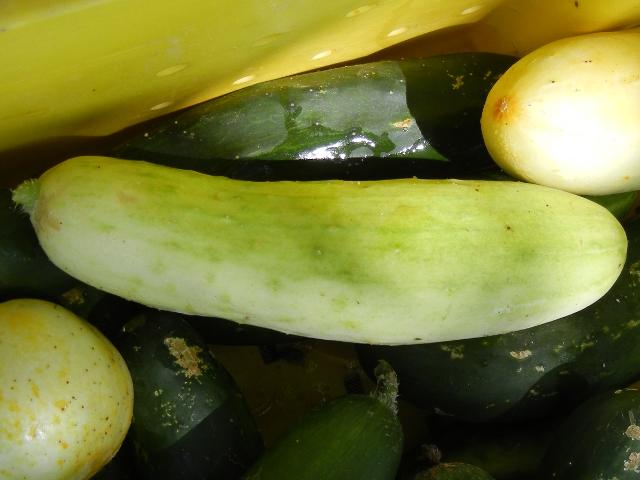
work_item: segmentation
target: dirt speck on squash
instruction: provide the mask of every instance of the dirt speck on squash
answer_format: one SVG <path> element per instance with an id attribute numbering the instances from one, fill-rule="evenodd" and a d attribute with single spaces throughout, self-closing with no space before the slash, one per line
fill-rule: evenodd
<path id="1" fill-rule="evenodd" d="M 630 423 L 624 433 L 626 436 L 633 440 L 640 440 L 640 427 L 636 423 L 634 412 L 630 410 L 628 413 Z"/>
<path id="2" fill-rule="evenodd" d="M 634 440 L 640 440 L 640 426 L 633 424 L 632 424 L 625 430 L 624 434 L 628 437 Z"/>
<path id="3" fill-rule="evenodd" d="M 512 351 L 508 354 L 512 357 L 518 360 L 523 360 L 529 357 L 533 354 L 532 351 L 527 349 L 528 350 L 516 351 Z"/>
<path id="4" fill-rule="evenodd" d="M 197 346 L 189 346 L 183 338 L 173 337 L 164 338 L 164 344 L 168 349 L 171 355 L 175 358 L 175 362 L 179 365 L 182 371 L 187 378 L 195 378 L 199 377 L 203 374 L 204 368 L 203 361 L 200 356 L 203 350 Z"/>
<path id="5" fill-rule="evenodd" d="M 624 471 L 632 471 L 640 474 L 640 452 L 630 452 L 628 459 L 624 461 Z"/>
<path id="6" fill-rule="evenodd" d="M 407 118 L 393 123 L 392 124 L 393 127 L 401 129 L 406 130 L 411 127 L 413 123 L 413 119 L 411 118 Z"/>
<path id="7" fill-rule="evenodd" d="M 68 305 L 82 305 L 85 300 L 83 290 L 77 287 L 75 287 L 65 292 L 61 296 L 63 301 Z"/>
<path id="8" fill-rule="evenodd" d="M 508 124 L 510 119 L 513 118 L 516 113 L 517 108 L 516 102 L 514 98 L 507 95 L 499 98 L 494 102 L 492 113 L 494 121 L 499 122 L 503 122 L 505 125 Z"/>

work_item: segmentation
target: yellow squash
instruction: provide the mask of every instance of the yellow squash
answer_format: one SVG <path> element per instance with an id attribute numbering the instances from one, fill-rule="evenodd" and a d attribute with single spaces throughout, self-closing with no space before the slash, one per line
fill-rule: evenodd
<path id="1" fill-rule="evenodd" d="M 329 0 L 321 2 L 309 0 L 290 1 L 278 0 L 187 0 L 178 3 L 167 0 L 67 0 L 55 2 L 36 0 L 7 0 L 0 3 L 0 152 L 56 138 L 104 135 L 153 117 L 254 83 L 357 58 L 413 37 L 448 26 L 476 21 L 502 0 Z"/>

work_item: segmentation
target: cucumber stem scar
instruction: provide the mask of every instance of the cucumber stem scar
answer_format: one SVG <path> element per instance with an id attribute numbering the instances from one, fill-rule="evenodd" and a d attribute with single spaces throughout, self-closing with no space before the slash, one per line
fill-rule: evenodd
<path id="1" fill-rule="evenodd" d="M 16 189 L 12 190 L 12 198 L 15 203 L 23 209 L 27 214 L 31 215 L 35 207 L 39 195 L 40 187 L 40 183 L 39 179 L 30 179 L 21 183 Z"/>

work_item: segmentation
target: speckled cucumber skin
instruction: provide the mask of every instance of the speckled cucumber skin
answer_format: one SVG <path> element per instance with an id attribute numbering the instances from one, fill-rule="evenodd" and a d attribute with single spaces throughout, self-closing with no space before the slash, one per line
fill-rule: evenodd
<path id="1" fill-rule="evenodd" d="M 0 479 L 56 480 L 84 480 L 90 478 L 112 458 L 121 446 L 131 422 L 134 399 L 132 380 L 123 358 L 111 343 L 91 325 L 63 307 L 47 301 L 26 298 L 10 300 L 0 304 Z"/>
<path id="2" fill-rule="evenodd" d="M 494 334 L 526 328 L 567 315 L 596 301 L 612 286 L 624 263 L 627 242 L 623 227 L 606 209 L 581 197 L 535 185 L 513 182 L 408 179 L 364 182 L 247 182 L 139 162 L 97 157 L 75 157 L 52 168 L 37 181 L 21 185 L 13 197 L 29 211 L 40 243 L 51 260 L 68 273 L 95 287 L 160 309 L 225 318 L 305 336 L 354 342 L 392 344 L 448 340 Z"/>

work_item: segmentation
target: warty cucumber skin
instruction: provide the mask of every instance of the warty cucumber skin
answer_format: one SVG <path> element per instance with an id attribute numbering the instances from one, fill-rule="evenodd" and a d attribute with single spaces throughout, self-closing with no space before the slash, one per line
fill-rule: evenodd
<path id="1" fill-rule="evenodd" d="M 376 344 L 420 343 L 488 335 L 521 329 L 559 318 L 593 303 L 611 287 L 621 270 L 626 254 L 626 238 L 622 225 L 604 208 L 580 197 L 537 185 L 509 182 L 410 179 L 366 182 L 247 182 L 139 162 L 98 157 L 75 157 L 52 168 L 34 184 L 25 184 L 14 191 L 14 198 L 29 211 L 40 242 L 50 259 L 66 272 L 100 289 L 157 308 L 191 314 L 215 316 L 310 337 Z"/>

